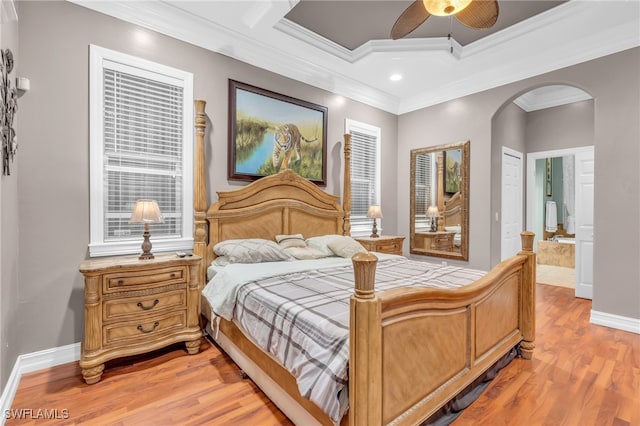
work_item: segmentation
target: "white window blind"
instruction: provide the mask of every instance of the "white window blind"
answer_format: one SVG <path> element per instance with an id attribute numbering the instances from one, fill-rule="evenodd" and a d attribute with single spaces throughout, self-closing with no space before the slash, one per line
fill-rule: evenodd
<path id="1" fill-rule="evenodd" d="M 379 166 L 380 160 L 380 128 L 366 124 L 346 119 L 346 133 L 351 134 L 351 190 L 352 194 L 351 211 L 351 232 L 353 236 L 370 235 L 372 226 L 372 219 L 367 218 L 368 207 L 373 204 L 380 204 L 380 170 Z M 382 227 L 381 223 L 377 223 L 380 231 Z M 384 206 L 381 207 L 384 215 Z"/>
<path id="2" fill-rule="evenodd" d="M 435 184 L 434 168 L 434 158 L 435 154 L 420 154 L 416 156 L 415 173 L 415 188 L 416 192 L 415 196 L 416 200 L 415 208 L 416 228 L 420 228 L 427 227 L 430 222 L 427 219 L 426 212 L 428 207 L 436 204 L 435 196 L 432 183 Z"/>
<path id="3" fill-rule="evenodd" d="M 156 199 L 165 223 L 151 225 L 153 250 L 157 251 L 192 248 L 192 143 L 192 74 L 92 46 L 92 56 L 91 191 L 91 233 L 90 254 L 94 256 L 139 252 L 143 227 L 138 224 L 128 224 L 136 199 Z"/>

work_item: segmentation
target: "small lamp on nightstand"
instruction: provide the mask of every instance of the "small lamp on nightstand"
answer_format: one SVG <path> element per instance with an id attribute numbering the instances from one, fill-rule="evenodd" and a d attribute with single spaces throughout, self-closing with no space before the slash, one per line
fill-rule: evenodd
<path id="1" fill-rule="evenodd" d="M 373 238 L 378 238 L 379 236 L 377 232 L 377 226 L 376 219 L 381 218 L 383 217 L 380 206 L 378 205 L 371 205 L 368 210 L 367 218 L 373 218 L 373 221 L 372 234 L 369 236 Z"/>
<path id="2" fill-rule="evenodd" d="M 160 212 L 159 206 L 155 200 L 144 199 L 136 200 L 136 203 L 129 222 L 131 224 L 144 224 L 144 232 L 143 234 L 144 240 L 141 246 L 142 250 L 142 254 L 138 258 L 142 260 L 155 258 L 151 251 L 152 245 L 149 239 L 150 237 L 149 224 L 154 223 L 163 223 L 163 218 Z"/>
<path id="3" fill-rule="evenodd" d="M 429 219 L 430 217 L 430 231 L 432 232 L 436 232 L 437 228 L 437 219 L 439 216 L 439 212 L 437 206 L 429 206 L 426 214 Z"/>

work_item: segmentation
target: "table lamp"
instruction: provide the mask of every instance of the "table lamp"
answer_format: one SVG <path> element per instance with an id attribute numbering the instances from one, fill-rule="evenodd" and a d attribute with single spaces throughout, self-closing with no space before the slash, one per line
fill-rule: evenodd
<path id="1" fill-rule="evenodd" d="M 376 219 L 381 218 L 383 217 L 380 206 L 378 205 L 371 205 L 368 210 L 367 217 L 369 218 L 373 218 L 373 221 L 372 234 L 369 236 L 373 238 L 378 238 L 379 236 L 377 232 L 377 226 Z"/>
<path id="2" fill-rule="evenodd" d="M 143 234 L 144 240 L 141 246 L 142 250 L 142 254 L 138 258 L 142 260 L 155 258 L 151 251 L 152 245 L 149 239 L 150 237 L 149 224 L 154 223 L 163 223 L 163 218 L 160 212 L 159 206 L 155 200 L 141 199 L 136 201 L 129 223 L 132 224 L 144 223 L 144 232 Z"/>
<path id="3" fill-rule="evenodd" d="M 437 206 L 429 206 L 426 214 L 429 219 L 430 217 L 430 231 L 432 232 L 436 232 L 437 228 L 437 219 L 439 216 L 439 212 Z"/>

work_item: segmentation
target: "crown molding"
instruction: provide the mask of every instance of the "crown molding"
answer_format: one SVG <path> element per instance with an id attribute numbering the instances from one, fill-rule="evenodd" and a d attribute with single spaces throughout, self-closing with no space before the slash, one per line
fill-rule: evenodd
<path id="1" fill-rule="evenodd" d="M 275 25 L 274 29 L 323 51 L 349 63 L 355 63 L 374 53 L 394 53 L 439 52 L 444 51 L 449 52 L 453 46 L 453 57 L 460 58 L 463 48 L 453 37 L 450 41 L 448 37 L 426 38 L 413 38 L 394 40 L 371 40 L 352 50 L 344 47 L 290 20 L 283 18 Z"/>
<path id="2" fill-rule="evenodd" d="M 530 112 L 587 100 L 592 99 L 589 94 L 578 88 L 570 86 L 559 86 L 547 86 L 528 92 L 513 101 L 513 102 L 526 112 Z"/>
<path id="3" fill-rule="evenodd" d="M 609 26 L 606 30 L 600 31 L 562 48 L 562 55 L 552 51 L 553 45 L 549 49 L 539 46 L 527 56 L 521 55 L 520 60 L 507 62 L 498 65 L 500 58 L 487 52 L 482 61 L 473 67 L 469 67 L 469 77 L 457 80 L 429 91 L 402 100 L 397 114 L 402 114 L 508 84 L 619 52 L 640 46 L 640 18 L 636 16 L 625 23 Z M 524 40 L 521 44 L 525 49 L 527 44 Z"/>
<path id="4" fill-rule="evenodd" d="M 284 18 L 277 20 L 274 28 L 254 20 L 258 33 L 246 28 L 233 29 L 180 8 L 180 2 L 153 1 L 155 2 L 70 0 L 74 3 L 293 79 L 352 99 L 395 114 L 401 114 L 573 65 L 640 45 L 640 18 L 638 2 L 589 1 L 572 0 L 520 23 L 465 46 L 443 38 L 428 39 L 372 40 L 351 51 Z M 426 60 L 425 69 L 437 63 L 437 68 L 446 78 L 439 84 L 402 98 L 384 91 L 374 80 L 362 77 L 354 70 L 366 67 L 373 69 L 384 64 L 393 56 L 407 57 L 412 54 Z M 443 63 L 442 54 L 449 51 L 453 43 L 454 53 Z M 453 66 L 463 67 L 464 73 L 455 72 Z M 288 0 L 288 6 L 293 7 L 299 0 Z M 565 34 L 572 34 L 573 40 L 563 38 Z"/>
<path id="5" fill-rule="evenodd" d="M 333 70 L 322 64 L 303 59 L 305 55 L 301 55 L 299 51 L 291 52 L 250 37 L 238 31 L 233 30 L 199 16 L 194 15 L 167 2 L 122 2 L 118 1 L 100 2 L 89 0 L 67 0 L 76 4 L 172 37 L 293 79 L 364 103 L 388 112 L 397 113 L 400 98 L 379 90 L 350 77 Z"/>

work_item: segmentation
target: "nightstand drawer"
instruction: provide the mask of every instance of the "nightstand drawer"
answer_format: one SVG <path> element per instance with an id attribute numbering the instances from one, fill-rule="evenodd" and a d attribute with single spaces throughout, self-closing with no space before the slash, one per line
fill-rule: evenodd
<path id="1" fill-rule="evenodd" d="M 148 289 L 155 286 L 156 287 L 177 283 L 186 283 L 187 271 L 185 267 L 169 267 L 138 271 L 126 271 L 103 275 L 103 291 L 105 294 L 114 292 L 131 291 L 142 289 Z"/>
<path id="2" fill-rule="evenodd" d="M 374 250 L 379 252 L 386 253 L 397 254 L 401 254 L 402 250 L 402 243 L 396 240 L 394 241 L 387 241 L 381 242 L 376 244 Z"/>
<path id="3" fill-rule="evenodd" d="M 183 330 L 186 326 L 186 311 L 173 312 L 163 316 L 158 316 L 142 317 L 133 321 L 115 323 L 103 326 L 103 344 L 106 348 L 111 345 L 121 345 L 125 343 L 134 343 L 138 344 L 150 339 L 156 339 L 159 335 L 170 334 L 174 332 Z"/>
<path id="4" fill-rule="evenodd" d="M 383 235 L 378 237 L 354 237 L 367 251 L 374 251 L 382 253 L 402 255 L 402 250 L 404 237 L 400 236 Z"/>
<path id="5" fill-rule="evenodd" d="M 129 316 L 135 317 L 145 313 L 151 313 L 162 312 L 171 309 L 186 309 L 187 305 L 186 294 L 186 290 L 178 290 L 136 297 L 122 298 L 107 300 L 103 303 L 103 321 L 115 320 L 125 318 Z"/>

